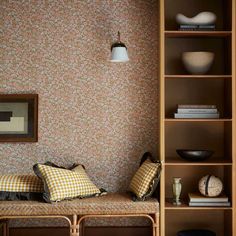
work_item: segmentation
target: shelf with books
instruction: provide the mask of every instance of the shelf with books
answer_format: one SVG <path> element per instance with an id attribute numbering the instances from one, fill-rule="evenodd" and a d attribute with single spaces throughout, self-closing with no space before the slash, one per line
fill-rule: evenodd
<path id="1" fill-rule="evenodd" d="M 230 37 L 232 33 L 231 31 L 188 31 L 170 30 L 166 30 L 165 32 L 165 36 L 168 37 L 180 38 L 185 37 Z"/>
<path id="2" fill-rule="evenodd" d="M 168 182 L 166 185 L 165 193 L 166 199 L 173 199 L 173 195 L 172 188 L 173 178 L 177 176 L 181 178 L 182 188 L 180 199 L 189 199 L 189 194 L 192 193 L 199 193 L 199 189 L 198 188 L 200 179 L 205 176 L 209 175 L 216 176 L 221 180 L 223 185 L 224 193 L 228 198 L 228 203 L 232 201 L 231 187 L 228 181 L 229 180 L 230 180 L 232 176 L 231 172 L 232 168 L 232 165 L 228 166 L 213 165 L 205 166 L 184 166 L 186 165 L 178 166 L 174 165 L 172 166 L 165 166 L 165 178 Z M 191 175 L 188 174 L 191 173 Z"/>
<path id="3" fill-rule="evenodd" d="M 227 80 L 223 80 L 215 78 L 207 79 L 203 79 L 199 80 L 190 78 L 189 79 L 173 80 L 166 80 L 165 85 L 165 118 L 169 121 L 173 121 L 172 118 L 174 118 L 176 113 L 178 113 L 178 106 L 182 106 L 182 104 L 187 104 L 184 106 L 189 106 L 189 110 L 193 106 L 212 106 L 216 109 L 220 119 L 208 119 L 214 122 L 218 120 L 218 121 L 229 122 L 232 116 L 231 95 L 232 83 L 231 79 Z M 204 116 L 196 116 L 192 116 L 187 118 L 196 118 L 190 120 L 192 121 L 196 120 L 201 121 L 205 121 L 204 117 L 205 118 L 216 118 L 218 117 Z M 186 117 L 179 117 L 181 121 L 187 121 Z M 195 111 L 191 113 L 196 113 Z M 205 114 L 209 112 L 204 112 Z"/>
<path id="4" fill-rule="evenodd" d="M 165 209 L 170 210 L 230 210 L 233 208 L 230 206 L 201 206 L 197 207 L 189 206 L 188 203 L 187 199 L 181 199 L 181 205 L 177 206 L 172 204 L 173 200 L 172 198 L 167 198 L 165 204 Z"/>

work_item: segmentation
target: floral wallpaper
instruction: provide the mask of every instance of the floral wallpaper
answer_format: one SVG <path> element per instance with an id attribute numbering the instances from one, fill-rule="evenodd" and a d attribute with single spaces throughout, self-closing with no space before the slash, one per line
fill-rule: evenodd
<path id="1" fill-rule="evenodd" d="M 112 192 L 119 191 L 126 191 L 132 176 L 137 168 L 141 155 L 148 150 L 157 154 L 158 140 L 158 0 L 28 0 L 0 0 L 1 32 L 0 41 L 1 45 L 0 50 L 1 59 L 0 68 L 0 93 L 39 93 L 39 138 L 37 143 L 0 143 L 0 153 L 1 157 L 0 168 L 2 174 L 9 173 L 32 173 L 32 166 L 37 162 L 44 162 L 48 160 L 58 164 L 67 166 L 75 162 L 84 164 L 91 179 L 100 187 Z M 128 63 L 113 63 L 109 61 L 111 43 L 116 40 L 118 29 L 121 33 L 121 39 L 127 46 L 130 59 Z"/>

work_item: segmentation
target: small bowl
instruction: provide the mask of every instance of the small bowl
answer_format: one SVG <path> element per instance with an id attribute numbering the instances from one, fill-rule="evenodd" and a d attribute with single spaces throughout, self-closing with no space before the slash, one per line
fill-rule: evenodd
<path id="1" fill-rule="evenodd" d="M 214 152 L 210 150 L 195 150 L 181 149 L 177 149 L 176 151 L 179 156 L 184 159 L 190 161 L 194 162 L 203 161 L 207 159 L 211 156 L 212 156 Z"/>
<path id="2" fill-rule="evenodd" d="M 186 70 L 190 73 L 193 74 L 197 74 L 202 75 L 207 73 L 210 69 L 213 63 L 214 59 L 214 53 L 205 51 L 201 51 L 199 52 L 184 52 L 182 55 L 182 60 Z"/>

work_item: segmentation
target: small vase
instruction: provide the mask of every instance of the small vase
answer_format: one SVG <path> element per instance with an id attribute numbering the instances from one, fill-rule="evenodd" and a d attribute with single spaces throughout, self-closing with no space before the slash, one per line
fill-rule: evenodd
<path id="1" fill-rule="evenodd" d="M 173 204 L 176 205 L 181 205 L 180 198 L 181 191 L 182 189 L 182 184 L 180 183 L 181 179 L 182 178 L 176 177 L 174 177 L 173 180 L 172 191 L 173 189 Z"/>

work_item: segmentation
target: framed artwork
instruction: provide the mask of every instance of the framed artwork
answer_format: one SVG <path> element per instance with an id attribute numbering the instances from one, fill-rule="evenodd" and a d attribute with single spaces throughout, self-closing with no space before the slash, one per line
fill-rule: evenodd
<path id="1" fill-rule="evenodd" d="M 0 142 L 37 142 L 38 138 L 38 94 L 0 94 Z"/>

